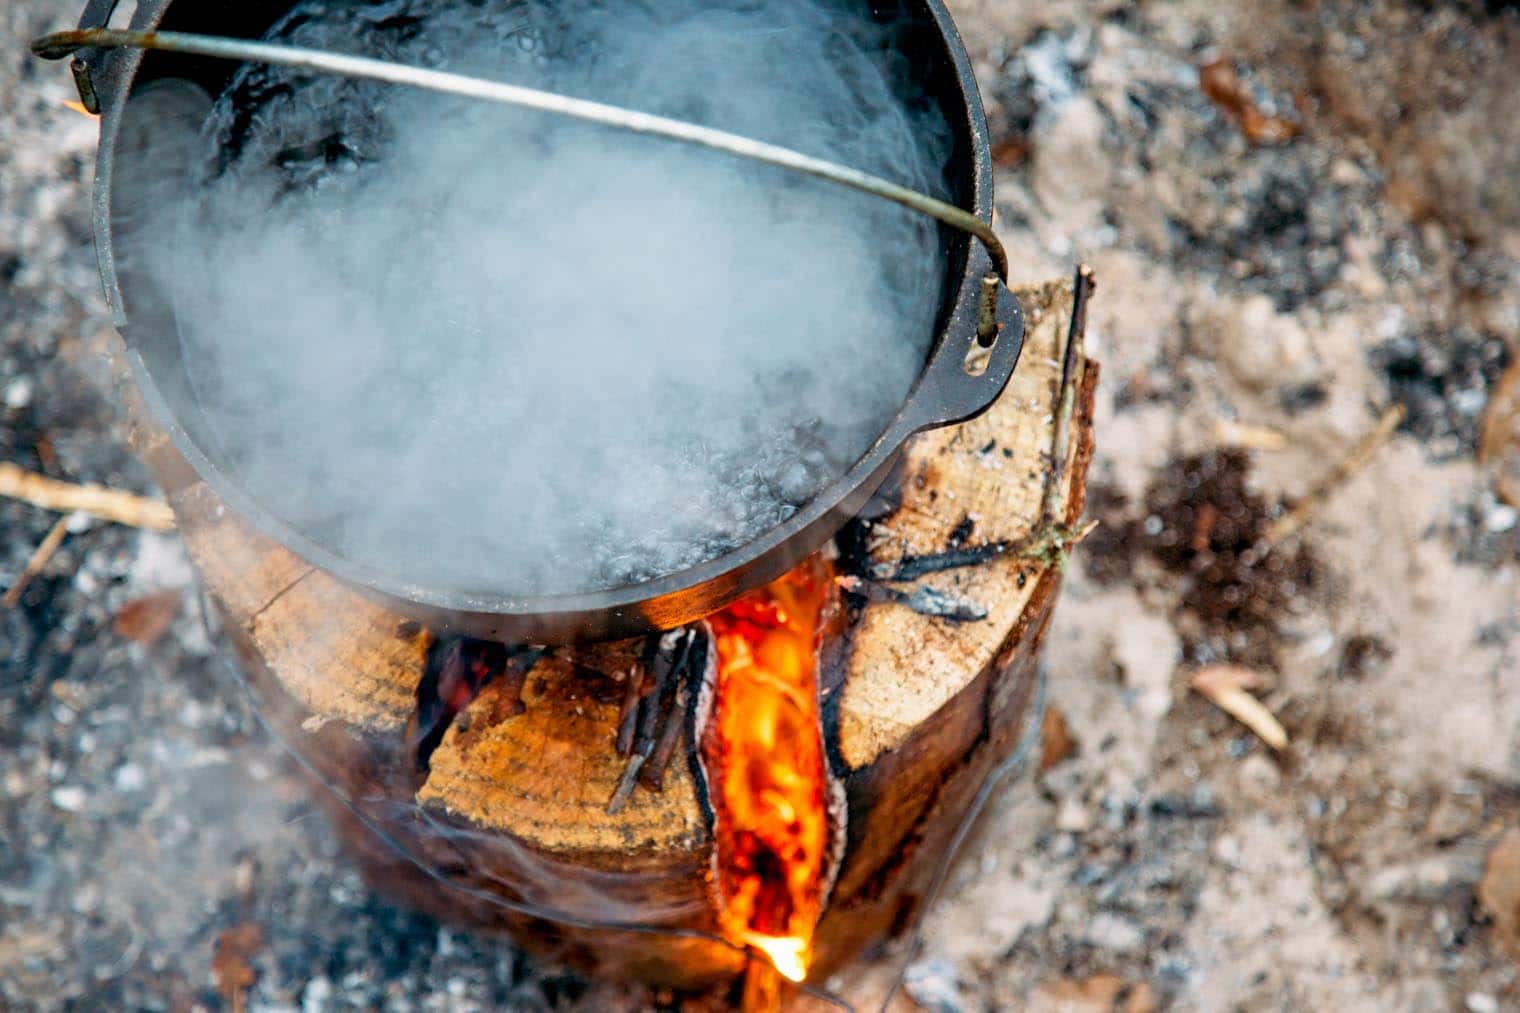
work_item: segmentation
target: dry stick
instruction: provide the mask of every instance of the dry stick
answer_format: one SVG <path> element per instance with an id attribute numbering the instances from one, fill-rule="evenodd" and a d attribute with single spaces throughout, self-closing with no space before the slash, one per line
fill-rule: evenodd
<path id="1" fill-rule="evenodd" d="M 919 555 L 905 555 L 894 562 L 868 565 L 866 577 L 874 581 L 912 581 L 929 574 L 982 564 L 1020 547 L 1021 543 L 1008 540 L 1000 540 L 973 546 L 960 546 L 946 551 Z"/>
<path id="2" fill-rule="evenodd" d="M 925 585 L 909 591 L 892 588 L 876 582 L 873 578 L 846 575 L 836 578 L 836 583 L 847 592 L 863 597 L 872 602 L 883 602 L 903 605 L 918 614 L 955 622 L 972 622 L 986 619 L 988 614 L 986 607 L 970 599 Z M 987 559 L 997 558 L 1009 543 L 993 543 L 999 551 L 983 557 Z"/>
<path id="3" fill-rule="evenodd" d="M 625 689 L 625 707 L 630 699 L 633 703 L 623 713 L 619 731 L 618 744 L 620 753 L 629 758 L 622 775 L 606 808 L 608 815 L 618 815 L 636 788 L 639 773 L 648 755 L 648 751 L 639 748 L 637 733 L 641 724 L 642 712 L 647 705 L 642 698 L 642 685 L 646 678 L 652 678 L 650 696 L 659 690 L 659 676 L 655 668 L 661 663 L 660 639 L 664 634 L 654 633 L 646 636 L 636 676 L 631 677 L 640 687 L 634 694 Z M 627 750 L 622 749 L 626 740 Z"/>
<path id="4" fill-rule="evenodd" d="M 642 664 L 631 669 L 626 678 L 624 688 L 624 696 L 621 704 L 619 726 L 616 743 L 619 756 L 627 757 L 632 753 L 637 722 L 639 702 L 645 670 Z"/>
<path id="5" fill-rule="evenodd" d="M 654 752 L 665 691 L 674 674 L 684 669 L 686 658 L 694 635 L 687 629 L 668 655 L 662 646 L 656 648 L 652 664 L 647 668 L 653 675 L 653 687 L 638 707 L 637 734 L 630 759 L 606 810 L 609 815 L 616 815 L 628 801 L 639 782 L 640 771 Z M 670 636 L 656 634 L 651 637 Z"/>
<path id="6" fill-rule="evenodd" d="M 685 663 L 672 675 L 676 682 L 674 698 L 650 758 L 640 775 L 640 783 L 654 791 L 662 791 L 664 773 L 673 756 L 685 723 L 688 696 L 685 688 L 689 683 L 694 684 L 702 678 L 709 653 L 708 642 L 700 627 L 692 626 L 688 637 Z"/>
<path id="7" fill-rule="evenodd" d="M 1367 466 L 1375 454 L 1390 438 L 1405 416 L 1405 408 L 1397 404 L 1383 413 L 1374 429 L 1363 436 L 1346 456 L 1314 487 L 1285 514 L 1269 525 L 1264 535 L 1267 546 L 1276 545 L 1302 528 L 1310 518 L 1345 482 Z"/>
<path id="8" fill-rule="evenodd" d="M 647 759 L 652 751 L 659 728 L 659 721 L 666 693 L 676 673 L 683 669 L 691 643 L 691 634 L 689 630 L 681 632 L 667 654 L 662 643 L 653 666 L 654 686 L 642 702 L 634 750 Z"/>
<path id="9" fill-rule="evenodd" d="M 21 596 L 30 580 L 43 568 L 61 544 L 68 531 L 69 515 L 65 515 L 56 522 L 36 548 L 15 581 L 0 600 L 0 608 L 13 608 L 19 603 Z"/>
<path id="10" fill-rule="evenodd" d="M 1074 275 L 1072 312 L 1065 347 L 1050 470 L 1047 475 L 1042 510 L 1042 519 L 1047 524 L 1054 523 L 1065 507 L 1065 490 L 1058 480 L 1064 472 L 1069 449 L 1079 376 L 1078 367 L 1085 359 L 1084 352 L 1087 305 L 1095 284 L 1093 272 L 1087 264 L 1079 264 Z"/>
<path id="11" fill-rule="evenodd" d="M 605 810 L 608 815 L 617 815 L 631 796 L 638 783 L 638 775 L 646 759 L 646 753 L 635 752 L 625 767 L 624 772 Z"/>
<path id="12" fill-rule="evenodd" d="M 640 784 L 653 791 L 662 791 L 665 771 L 674 753 L 684 721 L 686 706 L 686 694 L 684 688 L 678 684 L 673 701 L 650 757 L 639 777 Z"/>
<path id="13" fill-rule="evenodd" d="M 162 501 L 98 485 L 62 482 L 23 469 L 12 463 L 0 462 L 0 496 L 16 499 L 52 511 L 81 512 L 100 519 L 135 527 L 161 531 L 173 530 L 175 524 L 172 509 Z"/>

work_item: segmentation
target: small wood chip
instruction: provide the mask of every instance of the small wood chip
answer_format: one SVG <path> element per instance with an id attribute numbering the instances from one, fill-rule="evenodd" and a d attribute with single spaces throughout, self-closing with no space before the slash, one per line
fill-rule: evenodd
<path id="1" fill-rule="evenodd" d="M 170 532 L 175 526 L 173 511 L 162 501 L 99 485 L 62 482 L 28 471 L 10 462 L 0 462 L 0 496 L 16 499 L 52 511 L 81 512 L 101 519 L 134 527 Z"/>
<path id="2" fill-rule="evenodd" d="M 1197 670 L 1190 682 L 1191 688 L 1252 731 L 1265 743 L 1275 751 L 1282 751 L 1288 744 L 1287 732 L 1271 712 L 1246 690 L 1261 685 L 1262 680 L 1258 673 L 1240 665 L 1213 665 Z"/>

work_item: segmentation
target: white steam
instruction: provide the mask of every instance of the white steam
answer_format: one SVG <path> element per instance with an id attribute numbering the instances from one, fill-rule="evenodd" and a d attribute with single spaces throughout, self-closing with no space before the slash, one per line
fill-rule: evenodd
<path id="1" fill-rule="evenodd" d="M 784 519 L 862 454 L 902 403 L 929 350 L 944 267 L 933 223 L 874 199 L 733 158 L 537 114 L 370 84 L 246 67 L 212 113 L 206 186 L 156 270 L 174 298 L 184 357 L 222 455 L 247 490 L 277 514 L 344 556 L 412 580 L 483 593 L 531 594 L 598 589 L 641 581 L 716 557 Z M 290 42 L 474 73 L 684 118 L 800 149 L 942 195 L 949 136 L 943 118 L 907 82 L 911 72 L 865 4 L 809 0 L 338 3 L 302 3 L 273 35 Z"/>

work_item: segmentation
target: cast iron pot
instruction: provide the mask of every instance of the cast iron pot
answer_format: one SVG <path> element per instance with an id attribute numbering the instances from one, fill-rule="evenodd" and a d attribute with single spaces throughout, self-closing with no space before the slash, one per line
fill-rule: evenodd
<path id="1" fill-rule="evenodd" d="M 974 375 L 966 364 L 977 343 L 979 291 L 992 266 L 986 250 L 967 233 L 940 226 L 945 268 L 937 337 L 922 372 L 901 409 L 862 458 L 787 520 L 734 551 L 685 570 L 643 583 L 598 592 L 518 597 L 418 582 L 406 575 L 357 564 L 284 521 L 252 497 L 211 452 L 203 412 L 185 374 L 170 302 L 116 258 L 126 209 L 120 207 L 114 182 L 127 174 L 151 175 L 158 169 L 120 143 L 125 122 L 160 113 L 147 98 L 167 82 L 190 82 L 210 95 L 220 94 L 237 67 L 230 62 L 171 53 L 123 50 L 79 52 L 72 66 L 85 106 L 99 109 L 102 124 L 93 212 L 103 286 L 145 403 L 193 469 L 240 515 L 298 555 L 384 606 L 436 630 L 510 642 L 554 643 L 610 639 L 675 627 L 707 615 L 787 571 L 821 546 L 863 508 L 891 470 L 910 435 L 970 418 L 985 410 L 1004 389 L 1017 363 L 1023 340 L 1023 318 L 1016 298 L 1000 284 L 997 305 L 998 334 Z M 879 17 L 910 21 L 900 43 L 927 94 L 939 104 L 956 138 L 949 172 L 953 200 L 986 222 L 991 220 L 993 187 L 985 116 L 962 42 L 941 0 L 898 0 L 871 5 Z M 140 0 L 131 28 L 259 38 L 290 8 L 293 0 Z M 104 27 L 118 0 L 89 0 L 80 27 Z"/>

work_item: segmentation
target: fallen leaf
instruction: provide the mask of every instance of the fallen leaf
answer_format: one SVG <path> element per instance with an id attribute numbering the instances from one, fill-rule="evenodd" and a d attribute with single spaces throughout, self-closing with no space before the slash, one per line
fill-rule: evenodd
<path id="1" fill-rule="evenodd" d="M 181 604 L 181 593 L 176 590 L 166 590 L 149 594 L 132 600 L 123 605 L 113 616 L 112 629 L 117 636 L 132 640 L 146 647 L 151 647 L 166 633 L 179 611 Z"/>
<path id="2" fill-rule="evenodd" d="M 1043 774 L 1073 755 L 1076 751 L 1078 744 L 1060 710 L 1050 705 L 1045 711 L 1042 722 L 1041 735 L 1042 750 L 1038 772 Z"/>
<path id="3" fill-rule="evenodd" d="M 1261 686 L 1264 681 L 1258 672 L 1241 666 L 1221 664 L 1204 667 L 1195 672 L 1190 682 L 1191 688 L 1251 730 L 1272 749 L 1280 751 L 1288 745 L 1287 731 L 1269 710 L 1246 690 Z"/>
<path id="4" fill-rule="evenodd" d="M 235 1010 L 243 1009 L 243 993 L 257 981 L 257 973 L 249 961 L 263 948 L 265 939 L 262 927 L 255 922 L 243 922 L 226 929 L 218 937 L 213 950 L 212 973 L 217 988 Z"/>

